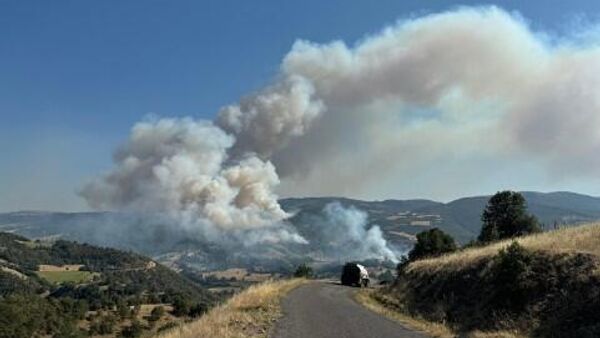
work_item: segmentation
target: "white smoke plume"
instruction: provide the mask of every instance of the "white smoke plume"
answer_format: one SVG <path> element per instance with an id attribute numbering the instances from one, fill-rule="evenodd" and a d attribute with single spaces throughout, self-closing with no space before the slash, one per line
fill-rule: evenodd
<path id="1" fill-rule="evenodd" d="M 217 124 L 226 131 L 235 135 L 237 140 L 234 151 L 238 154 L 255 153 L 264 158 L 269 158 L 275 150 L 284 148 L 292 138 L 303 135 L 310 127 L 314 119 L 320 115 L 324 108 L 322 103 L 314 98 L 314 89 L 311 83 L 302 77 L 291 74 L 272 86 L 267 88 L 257 95 L 248 96 L 242 99 L 239 105 L 232 105 L 225 107 L 218 113 Z"/>
<path id="2" fill-rule="evenodd" d="M 304 241 L 284 222 L 289 216 L 280 208 L 275 191 L 288 195 L 361 195 L 396 189 L 400 181 L 407 188 L 416 183 L 407 177 L 423 177 L 430 186 L 457 183 L 448 189 L 460 189 L 466 179 L 480 180 L 485 169 L 500 167 L 502 163 L 534 162 L 550 174 L 559 175 L 568 170 L 594 176 L 600 167 L 600 95 L 600 41 L 583 43 L 559 39 L 532 30 L 522 18 L 494 7 L 467 8 L 401 21 L 350 46 L 340 40 L 323 45 L 299 40 L 283 60 L 280 73 L 271 85 L 218 112 L 215 122 L 186 119 L 166 119 L 141 122 L 134 127 L 129 141 L 116 153 L 114 170 L 83 188 L 82 194 L 94 208 L 162 212 L 214 239 L 227 234 L 250 238 L 252 242 Z M 363 234 L 377 242 L 379 228 L 372 228 Z M 354 216 L 344 220 L 356 225 Z M 331 212 L 346 213 L 332 206 Z M 254 231 L 254 235 L 246 236 L 245 231 Z"/>
<path id="3" fill-rule="evenodd" d="M 398 196 L 402 189 L 412 189 L 413 181 L 406 181 L 406 177 L 421 177 L 424 188 L 439 191 L 446 185 L 448 190 L 463 193 L 467 184 L 481 187 L 489 168 L 497 170 L 504 165 L 523 168 L 525 162 L 534 166 L 533 177 L 567 178 L 574 173 L 595 177 L 600 167 L 600 95 L 600 39 L 582 42 L 533 31 L 521 17 L 494 7 L 468 8 L 401 21 L 350 46 L 341 41 L 324 44 L 298 41 L 284 59 L 281 70 L 286 74 L 299 75 L 311 81 L 317 97 L 325 104 L 327 111 L 304 137 L 293 140 L 287 148 L 275 154 L 273 161 L 283 181 L 283 193 L 289 195 L 349 195 L 367 197 Z M 505 182 L 519 184 L 505 175 Z M 470 182 L 468 177 L 478 177 Z"/>
<path id="4" fill-rule="evenodd" d="M 246 230 L 260 233 L 265 241 L 272 242 L 283 241 L 306 242 L 303 238 L 287 229 L 282 222 L 288 215 L 280 207 L 273 189 L 280 181 L 272 164 L 249 154 L 236 161 L 228 161 L 228 150 L 234 145 L 235 139 L 210 122 L 187 119 L 163 119 L 140 122 L 134 126 L 129 140 L 115 155 L 116 166 L 110 173 L 86 186 L 81 193 L 95 209 L 114 209 L 158 214 L 169 217 L 178 224 L 200 233 L 209 240 L 216 240 L 226 233 L 238 235 L 253 243 L 257 241 L 255 234 L 244 232 Z"/>
<path id="5" fill-rule="evenodd" d="M 310 222 L 312 229 L 313 236 L 319 243 L 319 250 L 324 252 L 326 256 L 348 261 L 349 260 L 363 260 L 370 259 L 389 260 L 397 264 L 399 255 L 388 245 L 379 226 L 376 225 L 368 226 L 368 214 L 364 211 L 358 209 L 354 207 L 345 207 L 338 202 L 333 202 L 326 205 L 321 214 L 312 216 L 306 221 Z"/>

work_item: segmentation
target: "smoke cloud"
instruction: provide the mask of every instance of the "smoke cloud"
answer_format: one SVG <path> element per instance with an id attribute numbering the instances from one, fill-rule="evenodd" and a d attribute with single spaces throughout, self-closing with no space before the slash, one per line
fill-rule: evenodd
<path id="1" fill-rule="evenodd" d="M 598 152 L 600 148 L 600 97 L 600 49 L 597 41 L 583 43 L 532 31 L 523 18 L 494 7 L 468 8 L 401 21 L 350 46 L 340 40 L 326 44 L 298 41 L 282 62 L 282 72 L 309 78 L 320 100 L 326 105 L 327 111 L 304 137 L 293 140 L 287 148 L 275 154 L 273 161 L 283 179 L 283 192 L 287 195 L 307 195 L 398 196 L 405 177 L 425 176 L 431 167 L 460 167 L 460 172 L 475 172 L 480 178 L 476 183 L 479 187 L 488 167 L 498 168 L 509 162 L 515 167 L 524 162 L 536 164 L 536 176 L 550 175 L 555 178 L 566 178 L 573 173 L 594 177 L 600 167 Z M 451 184 L 442 169 L 424 182 L 438 192 L 443 184 Z M 461 179 L 448 189 L 466 189 Z"/>
<path id="2" fill-rule="evenodd" d="M 235 139 L 208 121 L 195 121 L 189 118 L 151 120 L 135 124 L 129 140 L 115 155 L 115 168 L 105 176 L 89 184 L 80 193 L 95 209 L 114 209 L 155 214 L 170 218 L 176 224 L 193 230 L 210 240 L 220 240 L 223 235 L 234 235 L 244 238 L 245 243 L 253 244 L 258 241 L 256 232 L 260 233 L 261 241 L 273 242 L 282 241 L 306 242 L 281 222 L 289 216 L 280 207 L 273 189 L 280 181 L 272 164 L 250 154 L 234 161 L 228 159 L 228 151 L 234 145 Z"/>
<path id="3" fill-rule="evenodd" d="M 310 216 L 302 221 L 311 227 L 305 231 L 311 234 L 309 237 L 316 250 L 323 252 L 324 256 L 342 261 L 355 260 L 378 259 L 389 260 L 397 264 L 399 255 L 388 245 L 379 226 L 375 225 L 368 227 L 368 213 L 351 206 L 346 208 L 338 202 L 333 202 L 326 205 L 320 214 Z"/>
<path id="4" fill-rule="evenodd" d="M 269 158 L 274 151 L 284 148 L 293 137 L 303 135 L 309 128 L 314 120 L 324 109 L 323 103 L 314 98 L 314 89 L 311 83 L 302 77 L 291 74 L 281 81 L 263 91 L 257 95 L 248 96 L 242 99 L 239 105 L 232 105 L 225 107 L 218 113 L 217 124 L 224 130 L 236 136 L 237 141 L 233 150 L 235 154 L 255 153 L 262 158 Z"/>
<path id="5" fill-rule="evenodd" d="M 275 242 L 306 242 L 286 221 L 289 216 L 278 205 L 276 191 L 286 195 L 359 195 L 383 190 L 392 181 L 420 175 L 434 168 L 457 167 L 471 177 L 482 177 L 482 163 L 519 162 L 526 158 L 547 168 L 547 174 L 558 175 L 567 171 L 595 175 L 600 166 L 600 95 L 600 48 L 597 44 L 573 42 L 533 31 L 521 17 L 494 7 L 467 8 L 401 21 L 350 46 L 340 40 L 325 44 L 297 41 L 282 61 L 280 73 L 271 85 L 219 111 L 214 122 L 190 119 L 156 119 L 138 123 L 132 130 L 129 140 L 115 155 L 115 169 L 85 187 L 81 193 L 93 208 L 160 212 L 212 239 L 233 236 L 246 243 Z M 333 205 L 324 210 L 331 220 L 323 223 L 339 232 L 347 231 L 350 242 L 362 237 L 369 243 L 361 253 L 392 257 L 376 226 L 365 231 L 363 213 Z M 436 180 L 446 182 L 443 171 L 437 171 Z"/>

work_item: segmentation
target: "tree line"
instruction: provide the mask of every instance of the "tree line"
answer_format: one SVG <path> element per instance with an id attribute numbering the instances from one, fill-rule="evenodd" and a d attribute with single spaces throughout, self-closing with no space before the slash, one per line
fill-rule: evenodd
<path id="1" fill-rule="evenodd" d="M 533 233 L 540 232 L 541 228 L 537 219 L 534 215 L 528 213 L 526 201 L 522 194 L 512 191 L 501 191 L 492 196 L 487 203 L 481 217 L 482 227 L 479 235 L 476 240 L 469 243 L 464 247 L 478 246 L 505 239 L 512 238 Z M 408 255 L 398 264 L 398 269 L 401 270 L 411 262 L 419 259 L 436 257 L 448 253 L 456 251 L 458 247 L 453 237 L 438 228 L 434 228 L 417 234 L 417 241 L 415 245 Z"/>

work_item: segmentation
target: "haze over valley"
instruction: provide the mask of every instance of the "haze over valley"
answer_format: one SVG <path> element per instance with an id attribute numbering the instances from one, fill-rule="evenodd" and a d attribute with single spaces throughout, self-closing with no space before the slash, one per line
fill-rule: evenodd
<path id="1" fill-rule="evenodd" d="M 161 219 L 130 214 L 109 212 L 66 213 L 26 211 L 0 214 L 0 231 L 14 232 L 30 238 L 72 240 L 144 253 L 173 268 L 206 271 L 240 268 L 270 272 L 291 272 L 298 264 L 310 262 L 326 268 L 336 267 L 348 260 L 361 260 L 396 261 L 410 250 L 418 233 L 434 228 L 442 229 L 463 244 L 475 239 L 481 229 L 481 213 L 490 196 L 476 196 L 463 198 L 447 203 L 421 199 L 408 200 L 365 201 L 342 198 L 300 198 L 279 200 L 283 210 L 293 215 L 289 221 L 292 229 L 305 239 L 306 243 L 280 245 L 276 243 L 258 248 L 254 246 L 229 248 L 225 245 L 195 238 L 185 231 L 177 232 L 167 223 L 161 223 Z M 544 193 L 524 192 L 530 210 L 548 230 L 600 220 L 600 198 L 567 192 Z M 369 233 L 372 237 L 371 241 L 364 242 Z"/>

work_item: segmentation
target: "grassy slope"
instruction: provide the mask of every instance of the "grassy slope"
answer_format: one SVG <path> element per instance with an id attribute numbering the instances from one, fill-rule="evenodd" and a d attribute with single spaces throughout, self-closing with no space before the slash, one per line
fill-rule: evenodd
<path id="1" fill-rule="evenodd" d="M 480 248 L 473 248 L 438 258 L 418 261 L 410 264 L 395 286 L 375 293 L 371 298 L 378 301 L 380 312 L 400 313 L 397 317 L 417 319 L 415 326 L 441 337 L 450 335 L 440 333 L 436 324 L 444 324 L 453 331 L 480 337 L 483 331 L 495 336 L 502 330 L 502 336 L 548 336 L 575 337 L 596 336 L 600 331 L 596 316 L 600 309 L 600 223 L 524 237 L 517 240 L 527 251 L 526 264 L 520 273 L 512 275 L 513 268 L 502 270 L 498 252 L 509 245 L 512 241 L 504 241 Z M 377 310 L 377 305 L 371 304 L 371 308 Z"/>
<path id="2" fill-rule="evenodd" d="M 52 283 L 62 283 L 66 282 L 81 283 L 88 281 L 93 277 L 93 273 L 88 271 L 38 271 L 37 274 L 41 277 Z"/>
<path id="3" fill-rule="evenodd" d="M 238 294 L 225 303 L 213 309 L 196 321 L 176 328 L 159 336 L 159 338 L 181 338 L 204 337 L 222 338 L 245 337 L 266 337 L 270 328 L 276 319 L 281 315 L 279 301 L 283 296 L 296 287 L 307 281 L 302 279 L 293 279 L 280 281 L 270 281 L 255 285 Z"/>
<path id="4" fill-rule="evenodd" d="M 416 331 L 424 332 L 431 336 L 438 338 L 449 338 L 455 336 L 454 332 L 443 324 L 426 321 L 421 318 L 413 317 L 410 316 L 401 312 L 395 311 L 395 309 L 384 305 L 386 300 L 382 299 L 380 294 L 376 290 L 370 289 L 362 289 L 356 293 L 355 299 L 360 303 L 370 310 L 399 322 L 404 325 Z"/>
<path id="5" fill-rule="evenodd" d="M 554 255 L 564 253 L 577 253 L 588 254 L 600 257 L 600 223 L 591 224 L 566 228 L 555 231 L 541 233 L 520 238 L 515 240 L 526 248 L 531 250 L 538 251 Z M 426 271 L 433 272 L 441 270 L 453 269 L 459 269 L 476 263 L 497 254 L 501 249 L 507 247 L 513 240 L 505 240 L 484 247 L 467 249 L 457 253 L 445 255 L 439 258 L 420 260 L 409 265 L 408 269 L 414 271 Z"/>

